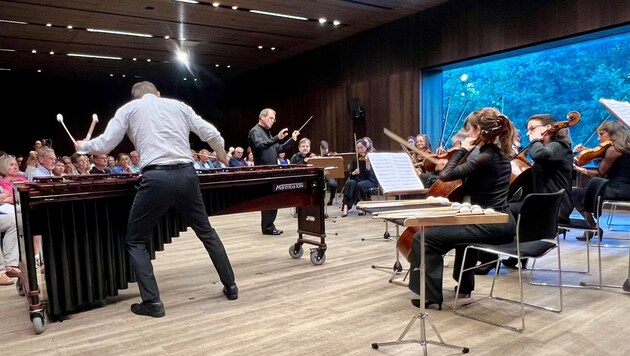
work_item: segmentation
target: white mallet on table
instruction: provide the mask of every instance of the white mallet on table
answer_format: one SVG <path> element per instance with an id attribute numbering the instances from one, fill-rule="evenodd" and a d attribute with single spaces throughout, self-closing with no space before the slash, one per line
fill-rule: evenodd
<path id="1" fill-rule="evenodd" d="M 87 134 L 85 138 L 86 141 L 90 140 L 91 137 L 95 127 L 96 123 L 98 123 L 99 120 L 98 119 L 97 114 L 93 114 L 92 117 L 92 121 Z"/>
<path id="2" fill-rule="evenodd" d="M 67 133 L 74 144 L 75 145 L 77 145 L 77 143 L 75 139 L 74 139 L 65 125 L 63 120 L 63 116 L 61 114 L 57 114 L 57 121 L 61 123 Z"/>

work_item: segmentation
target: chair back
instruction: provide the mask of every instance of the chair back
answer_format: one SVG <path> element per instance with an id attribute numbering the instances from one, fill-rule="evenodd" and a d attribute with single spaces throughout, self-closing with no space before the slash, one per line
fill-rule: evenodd
<path id="1" fill-rule="evenodd" d="M 604 178 L 597 177 L 593 177 L 589 182 L 586 189 L 585 196 L 584 207 L 584 211 L 588 212 L 593 214 L 595 218 L 599 218 L 601 214 L 601 206 L 603 202 L 603 196 L 605 187 L 608 180 Z"/>
<path id="2" fill-rule="evenodd" d="M 562 189 L 554 193 L 531 193 L 526 196 L 521 207 L 517 222 L 517 232 L 520 243 L 544 239 L 553 239 L 557 236 L 558 230 L 558 220 L 561 198 L 566 190 Z"/>

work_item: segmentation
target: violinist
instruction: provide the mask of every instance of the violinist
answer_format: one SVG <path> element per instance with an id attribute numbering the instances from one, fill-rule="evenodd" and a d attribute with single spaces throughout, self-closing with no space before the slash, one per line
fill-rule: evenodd
<path id="1" fill-rule="evenodd" d="M 326 183 L 327 191 L 330 193 L 328 202 L 327 203 L 328 206 L 332 205 L 333 199 L 336 193 L 337 187 L 337 182 L 335 178 L 330 178 L 326 177 L 327 182 Z M 321 157 L 330 157 L 334 155 L 334 153 L 330 151 L 329 144 L 327 141 L 323 140 L 320 143 L 320 153 Z"/>
<path id="2" fill-rule="evenodd" d="M 469 114 L 465 122 L 466 137 L 462 142 L 462 146 L 453 155 L 439 175 L 440 179 L 446 181 L 462 179 L 465 194 L 470 196 L 471 204 L 477 204 L 485 208 L 492 208 L 498 211 L 508 213 L 509 221 L 504 224 L 493 224 L 431 227 L 425 231 L 425 238 L 426 292 L 426 308 L 435 303 L 440 310 L 442 301 L 443 255 L 452 249 L 456 248 L 455 264 L 453 270 L 453 278 L 457 280 L 461 263 L 470 268 L 476 264 L 477 257 L 474 253 L 468 255 L 466 261 L 462 261 L 465 243 L 478 242 L 493 244 L 503 244 L 513 241 L 516 229 L 515 220 L 509 212 L 507 200 L 511 170 L 509 158 L 515 154 L 512 147 L 515 131 L 512 122 L 496 108 L 483 108 Z M 409 290 L 420 295 L 420 277 L 417 268 L 420 263 L 420 233 L 415 233 L 413 240 L 410 255 L 410 276 Z M 464 273 L 459 283 L 462 297 L 467 297 L 474 290 L 474 273 L 470 271 Z M 475 147 L 479 147 L 479 155 L 463 160 Z M 412 304 L 419 307 L 419 299 L 412 299 Z"/>
<path id="3" fill-rule="evenodd" d="M 626 200 L 630 200 L 630 137 L 625 127 L 617 121 L 607 121 L 598 128 L 598 140 L 602 145 L 601 154 L 603 158 L 597 169 L 589 169 L 575 165 L 572 167 L 579 173 L 589 176 L 603 177 L 609 179 L 604 192 L 603 199 Z M 591 214 L 584 211 L 585 188 L 575 188 L 572 193 L 572 197 L 576 210 L 582 214 L 587 222 L 593 227 L 597 226 Z M 584 240 L 593 236 L 589 234 L 589 236 L 578 237 L 577 240 Z"/>
<path id="4" fill-rule="evenodd" d="M 370 199 L 370 190 L 377 187 L 377 182 L 375 174 L 371 167 L 368 157 L 369 153 L 374 151 L 371 140 L 367 136 L 356 141 L 355 146 L 357 155 L 349 167 L 350 175 L 343 189 L 344 196 L 342 210 L 342 217 L 346 217 L 350 208 L 361 200 L 366 200 Z M 359 212 L 358 215 L 364 215 L 364 212 Z"/>
<path id="5" fill-rule="evenodd" d="M 529 117 L 526 123 L 527 130 L 526 134 L 531 142 L 524 153 L 528 152 L 533 164 L 531 168 L 532 180 L 523 186 L 522 198 L 531 193 L 553 193 L 565 188 L 565 193 L 561 202 L 559 218 L 559 223 L 568 223 L 573 206 L 570 195 L 571 189 L 571 180 L 573 156 L 571 146 L 571 141 L 567 127 L 555 131 L 554 126 L 558 121 L 550 114 L 539 114 Z M 522 204 L 522 199 L 517 201 L 510 201 L 509 205 L 512 216 L 518 216 Z M 503 261 L 504 266 L 515 267 L 518 260 L 511 258 Z M 522 263 L 524 269 L 526 265 L 525 259 Z M 493 269 L 496 265 L 491 265 L 488 269 Z"/>

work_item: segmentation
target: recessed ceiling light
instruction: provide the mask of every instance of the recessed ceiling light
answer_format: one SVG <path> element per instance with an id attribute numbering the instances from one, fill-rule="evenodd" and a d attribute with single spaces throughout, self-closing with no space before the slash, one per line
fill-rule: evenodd
<path id="1" fill-rule="evenodd" d="M 212 5 L 214 7 L 219 7 L 220 5 L 220 3 L 218 2 L 213 2 Z"/>
<path id="2" fill-rule="evenodd" d="M 9 68 L 0 68 L 0 71 L 11 71 L 11 69 Z"/>
<path id="3" fill-rule="evenodd" d="M 68 25 L 67 28 L 68 29 L 73 29 L 73 26 L 72 25 Z"/>
<path id="4" fill-rule="evenodd" d="M 275 47 L 271 47 L 271 50 L 274 51 L 275 51 L 276 48 Z"/>
<path id="5" fill-rule="evenodd" d="M 0 51 L 3 52 L 16 52 L 16 50 L 14 49 L 10 49 L 0 48 Z"/>
<path id="6" fill-rule="evenodd" d="M 327 18 L 319 18 L 319 20 L 318 20 L 320 24 L 325 24 L 327 20 L 325 19 Z"/>
<path id="7" fill-rule="evenodd" d="M 103 29 L 87 28 L 86 31 L 91 32 L 102 33 L 113 34 L 130 36 L 141 37 L 150 38 L 154 36 L 150 34 L 140 33 L 122 31 Z"/>
<path id="8" fill-rule="evenodd" d="M 137 61 L 137 58 L 133 57 L 135 58 L 132 58 L 133 61 Z"/>
<path id="9" fill-rule="evenodd" d="M 187 64 L 189 61 L 189 56 L 186 52 L 178 50 L 176 53 L 176 58 L 181 62 Z"/>
<path id="10" fill-rule="evenodd" d="M 185 77 L 182 79 L 185 81 L 187 81 L 187 78 Z"/>
<path id="11" fill-rule="evenodd" d="M 196 78 L 194 78 L 195 83 L 198 79 Z"/>
<path id="12" fill-rule="evenodd" d="M 308 18 L 300 16 L 296 16 L 279 13 L 270 12 L 257 10 L 249 10 L 249 12 L 259 14 L 271 16 L 281 17 L 286 18 L 298 20 L 306 21 L 309 19 Z"/>
<path id="13" fill-rule="evenodd" d="M 127 76 L 125 75 L 124 73 L 122 76 L 123 78 Z"/>
<path id="14" fill-rule="evenodd" d="M 215 64 L 215 67 L 219 67 L 220 65 L 219 64 Z"/>
<path id="15" fill-rule="evenodd" d="M 54 55 L 54 51 L 50 51 L 49 53 L 50 55 Z"/>
<path id="16" fill-rule="evenodd" d="M 169 35 L 165 35 L 164 38 L 168 40 L 169 38 L 170 40 L 170 36 Z"/>
<path id="17" fill-rule="evenodd" d="M 37 50 L 34 49 L 30 52 L 34 53 L 37 53 Z"/>
<path id="18" fill-rule="evenodd" d="M 67 56 L 74 57 L 92 58 L 101 59 L 121 60 L 123 59 L 120 57 L 109 56 L 97 55 L 88 54 L 72 53 L 68 53 Z"/>
<path id="19" fill-rule="evenodd" d="M 145 61 L 150 62 L 151 62 L 151 59 L 148 59 Z"/>
<path id="20" fill-rule="evenodd" d="M 112 73 L 110 73 L 110 77 L 113 77 L 115 75 Z"/>
<path id="21" fill-rule="evenodd" d="M 29 23 L 21 21 L 6 20 L 0 19 L 0 22 L 5 23 L 17 24 L 21 24 L 25 25 Z"/>
<path id="22" fill-rule="evenodd" d="M 231 68 L 231 65 L 228 65 L 225 67 L 230 68 Z"/>
<path id="23" fill-rule="evenodd" d="M 200 2 L 193 0 L 176 0 L 174 1 L 181 2 L 194 4 L 198 4 Z"/>
<path id="24" fill-rule="evenodd" d="M 52 24 L 51 23 L 47 23 L 46 26 L 48 27 L 52 27 Z"/>
<path id="25" fill-rule="evenodd" d="M 234 10 L 237 10 L 238 8 L 238 6 L 232 6 L 233 11 Z"/>
<path id="26" fill-rule="evenodd" d="M 334 20 L 333 23 L 334 26 L 339 26 L 341 24 L 339 20 Z"/>
<path id="27" fill-rule="evenodd" d="M 263 47 L 264 46 L 260 45 L 259 44 L 258 49 L 263 49 Z"/>
<path id="28" fill-rule="evenodd" d="M 37 72 L 40 73 L 43 71 L 40 69 L 38 69 Z"/>

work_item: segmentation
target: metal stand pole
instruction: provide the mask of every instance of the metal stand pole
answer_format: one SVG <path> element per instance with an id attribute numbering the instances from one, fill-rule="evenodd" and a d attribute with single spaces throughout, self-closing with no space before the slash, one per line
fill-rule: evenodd
<path id="1" fill-rule="evenodd" d="M 421 226 L 420 255 L 420 311 L 415 315 L 412 318 L 396 341 L 377 343 L 372 343 L 372 348 L 377 349 L 381 346 L 385 346 L 412 343 L 419 343 L 423 348 L 423 354 L 427 356 L 427 344 L 432 344 L 438 346 L 456 349 L 460 349 L 462 353 L 468 353 L 470 348 L 448 344 L 444 342 L 437 329 L 429 319 L 429 316 L 425 309 L 425 232 L 425 227 Z M 411 339 L 403 340 L 403 339 L 418 318 L 421 322 L 421 335 L 419 339 Z M 427 340 L 426 331 L 426 324 L 427 321 L 440 341 L 435 341 Z"/>

